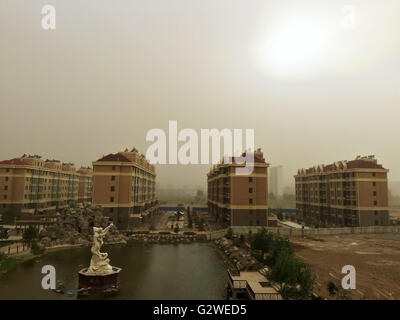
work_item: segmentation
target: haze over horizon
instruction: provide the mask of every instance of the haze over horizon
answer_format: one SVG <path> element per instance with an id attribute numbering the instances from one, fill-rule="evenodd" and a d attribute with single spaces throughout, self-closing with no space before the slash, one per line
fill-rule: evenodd
<path id="1" fill-rule="evenodd" d="M 396 0 L 369 0 L 337 1 L 327 4 L 317 0 L 295 1 L 269 1 L 253 0 L 251 4 L 243 0 L 198 1 L 192 0 L 118 0 L 24 1 L 2 0 L 0 8 L 0 160 L 18 157 L 25 153 L 87 166 L 103 155 L 135 147 L 144 154 L 151 143 L 145 140 L 147 131 L 158 127 L 168 132 L 168 120 L 178 120 L 178 130 L 186 128 L 200 129 L 251 128 L 255 129 L 255 147 L 261 147 L 268 163 L 284 167 L 284 185 L 294 185 L 293 176 L 299 168 L 353 159 L 358 155 L 375 155 L 379 163 L 390 170 L 389 181 L 400 181 L 400 153 L 395 138 L 400 136 L 400 37 L 400 2 Z M 156 165 L 159 185 L 194 186 L 206 185 L 206 175 L 211 165 Z M 57 30 L 46 31 L 41 28 L 41 7 L 46 4 L 54 5 L 57 13 Z M 343 28 L 343 9 L 347 4 L 355 7 L 355 24 L 353 28 Z"/>

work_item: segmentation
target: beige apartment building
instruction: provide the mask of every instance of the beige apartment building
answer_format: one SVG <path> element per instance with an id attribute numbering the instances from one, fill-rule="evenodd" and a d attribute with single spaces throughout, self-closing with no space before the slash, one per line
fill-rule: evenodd
<path id="1" fill-rule="evenodd" d="M 84 204 L 91 204 L 92 200 L 93 185 L 92 184 L 93 175 L 93 171 L 91 167 L 82 167 L 77 171 L 79 175 L 78 194 L 78 202 Z"/>
<path id="2" fill-rule="evenodd" d="M 296 192 L 296 204 L 297 212 L 302 215 L 304 219 L 323 226 L 380 226 L 389 224 L 388 201 L 388 185 L 387 176 L 388 170 L 378 163 L 374 156 L 362 157 L 358 156 L 355 160 L 347 161 L 341 161 L 328 165 L 320 165 L 307 169 L 299 169 L 295 176 Z"/>
<path id="3" fill-rule="evenodd" d="M 235 169 L 238 167 L 243 167 L 243 164 L 235 163 L 234 159 L 229 164 L 223 160 L 218 164 L 213 167 L 207 175 L 208 189 L 208 207 L 209 213 L 213 214 L 219 222 L 227 226 L 276 226 L 276 219 L 272 218 L 268 221 L 268 180 L 267 182 L 269 164 L 266 162 L 260 149 L 254 152 L 254 169 L 252 173 L 247 175 L 238 175 Z M 246 156 L 245 152 L 242 156 Z"/>
<path id="4" fill-rule="evenodd" d="M 158 210 L 158 202 L 155 196 L 155 177 L 156 179 L 155 167 L 146 160 L 144 156 L 140 155 L 135 151 L 130 152 L 126 151 L 108 155 L 101 158 L 93 163 L 93 204 L 101 206 L 105 215 L 109 216 L 115 225 L 120 229 L 127 230 L 139 225 L 143 222 L 149 221 L 151 215 Z"/>
<path id="5" fill-rule="evenodd" d="M 44 160 L 37 156 L 24 155 L 22 157 L 9 160 L 0 161 L 0 213 L 9 212 L 32 214 L 36 214 L 53 212 L 59 208 L 65 207 L 78 201 L 78 190 L 79 174 L 75 169 L 74 165 L 70 163 L 63 163 L 57 160 Z"/>

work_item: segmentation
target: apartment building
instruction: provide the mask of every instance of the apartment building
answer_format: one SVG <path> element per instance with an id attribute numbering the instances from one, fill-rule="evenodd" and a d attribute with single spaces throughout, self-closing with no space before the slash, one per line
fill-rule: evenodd
<path id="1" fill-rule="evenodd" d="M 270 219 L 270 224 L 268 218 L 268 168 L 269 164 L 265 161 L 261 149 L 257 149 L 254 153 L 254 169 L 252 173 L 247 175 L 238 175 L 235 169 L 244 165 L 237 163 L 236 158 L 230 158 L 232 163 L 228 163 L 223 160 L 218 164 L 213 167 L 207 175 L 208 189 L 208 207 L 209 213 L 213 214 L 219 222 L 227 226 L 276 226 L 276 219 Z M 243 152 L 242 157 L 247 155 Z"/>
<path id="2" fill-rule="evenodd" d="M 79 175 L 78 194 L 78 202 L 80 203 L 87 204 L 91 204 L 92 200 L 92 193 L 93 189 L 92 180 L 93 171 L 91 167 L 82 167 L 77 171 Z"/>
<path id="3" fill-rule="evenodd" d="M 76 171 L 74 165 L 70 163 L 63 163 L 57 160 L 44 160 L 38 156 L 23 155 L 22 157 L 9 160 L 0 161 L 0 213 L 9 212 L 32 214 L 48 213 L 69 205 L 78 201 L 78 187 L 79 175 Z"/>
<path id="4" fill-rule="evenodd" d="M 139 225 L 143 222 L 149 221 L 152 214 L 158 210 L 158 202 L 155 196 L 155 177 L 156 179 L 155 167 L 146 160 L 144 156 L 139 154 L 136 150 L 129 152 L 126 150 L 123 152 L 119 152 L 115 154 L 110 154 L 101 158 L 93 163 L 93 205 L 98 205 L 102 207 L 105 215 L 109 216 L 115 225 L 120 229 L 127 230 Z"/>
<path id="5" fill-rule="evenodd" d="M 348 161 L 341 161 L 328 165 L 320 165 L 307 169 L 299 169 L 295 176 L 296 192 L 296 204 L 297 212 L 302 215 L 305 221 L 324 226 L 366 226 L 389 225 L 388 200 L 388 185 L 387 176 L 388 170 L 378 163 L 374 156 L 358 157 L 354 160 Z"/>

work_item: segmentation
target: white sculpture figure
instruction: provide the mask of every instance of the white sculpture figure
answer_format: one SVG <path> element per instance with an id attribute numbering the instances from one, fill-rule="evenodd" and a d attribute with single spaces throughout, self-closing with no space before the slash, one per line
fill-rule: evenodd
<path id="1" fill-rule="evenodd" d="M 109 226 L 104 229 L 100 227 L 93 227 L 94 234 L 93 235 L 93 244 L 91 248 L 92 256 L 91 260 L 90 265 L 87 272 L 97 274 L 106 274 L 112 272 L 112 267 L 109 263 L 110 259 L 107 258 L 108 254 L 99 252 L 103 243 L 103 239 L 109 230 L 113 226 L 112 222 Z"/>

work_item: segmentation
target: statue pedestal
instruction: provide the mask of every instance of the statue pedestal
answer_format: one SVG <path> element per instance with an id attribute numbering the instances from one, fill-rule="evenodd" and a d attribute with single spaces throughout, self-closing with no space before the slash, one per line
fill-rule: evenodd
<path id="1" fill-rule="evenodd" d="M 90 287 L 94 290 L 103 290 L 109 288 L 114 287 L 118 288 L 120 283 L 119 274 L 122 269 L 117 267 L 112 267 L 112 271 L 104 274 L 100 273 L 88 273 L 88 268 L 83 269 L 78 272 L 79 278 L 79 288 L 86 288 Z"/>

